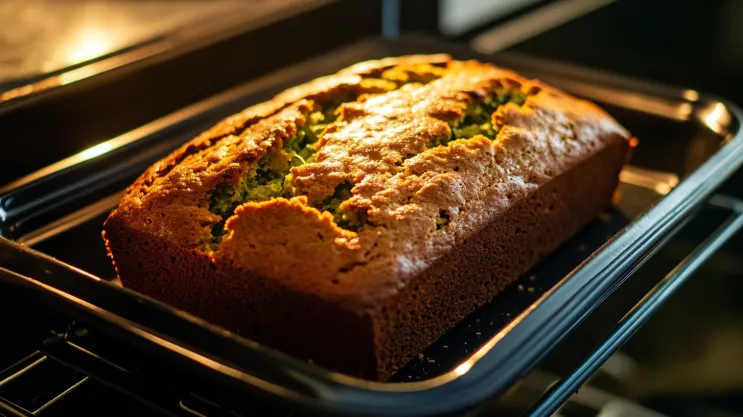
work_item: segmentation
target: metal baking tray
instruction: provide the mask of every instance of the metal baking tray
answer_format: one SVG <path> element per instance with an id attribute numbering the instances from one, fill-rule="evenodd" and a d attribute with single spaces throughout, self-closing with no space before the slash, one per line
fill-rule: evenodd
<path id="1" fill-rule="evenodd" d="M 741 112 L 731 103 L 690 90 L 659 86 L 558 63 L 513 55 L 479 56 L 463 46 L 416 38 L 391 41 L 367 40 L 248 83 L 114 139 L 0 189 L 0 281 L 32 291 L 41 301 L 65 310 L 88 327 L 157 357 L 230 392 L 247 393 L 301 410 L 344 415 L 433 415 L 464 411 L 505 392 L 610 295 L 705 203 L 710 194 L 743 163 L 743 135 L 740 131 Z M 262 346 L 118 285 L 99 236 L 103 220 L 116 203 L 121 190 L 152 162 L 227 115 L 268 98 L 280 90 L 362 60 L 414 53 L 448 52 L 458 59 L 473 58 L 505 66 L 599 103 L 640 139 L 630 166 L 622 172 L 618 203 L 488 304 L 457 325 L 386 383 L 368 382 L 324 370 Z M 52 356 L 95 374 L 82 363 L 96 360 L 80 358 L 78 330 L 58 334 L 43 349 Z M 118 382 L 136 387 L 129 374 Z"/>

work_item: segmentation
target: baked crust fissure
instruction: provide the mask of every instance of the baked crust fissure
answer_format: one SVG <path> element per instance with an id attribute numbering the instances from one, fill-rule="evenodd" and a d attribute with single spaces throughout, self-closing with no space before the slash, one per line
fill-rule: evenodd
<path id="1" fill-rule="evenodd" d="M 288 199 L 302 195 L 293 185 L 291 168 L 314 163 L 315 154 L 322 149 L 322 133 L 329 127 L 344 123 L 354 116 L 353 112 L 343 112 L 343 106 L 353 103 L 363 104 L 371 95 L 378 96 L 401 89 L 422 89 L 427 84 L 442 77 L 446 73 L 443 68 L 428 64 L 398 66 L 383 72 L 376 77 L 363 78 L 360 83 L 368 93 L 325 97 L 321 100 L 309 100 L 299 105 L 301 116 L 289 132 L 289 137 L 276 143 L 256 161 L 251 161 L 247 170 L 236 183 L 228 182 L 219 184 L 209 197 L 209 210 L 222 218 L 213 226 L 211 235 L 205 240 L 207 249 L 217 250 L 225 231 L 225 223 L 234 213 L 236 208 L 243 203 L 265 201 L 280 197 Z M 525 102 L 528 95 L 512 87 L 498 86 L 481 97 L 473 96 L 462 115 L 453 120 L 441 119 L 449 125 L 449 133 L 435 138 L 426 145 L 427 149 L 448 145 L 453 141 L 470 139 L 479 135 L 494 141 L 500 127 L 493 125 L 493 116 L 501 106 L 511 103 L 521 107 Z M 342 204 L 353 196 L 354 184 L 347 180 L 312 207 L 332 215 L 337 226 L 353 232 L 370 225 L 364 212 L 350 212 L 341 208 Z M 436 221 L 438 230 L 446 226 L 450 217 L 446 209 L 441 209 Z M 401 171 L 406 160 L 420 153 L 402 154 L 401 159 L 391 167 L 391 172 Z"/>

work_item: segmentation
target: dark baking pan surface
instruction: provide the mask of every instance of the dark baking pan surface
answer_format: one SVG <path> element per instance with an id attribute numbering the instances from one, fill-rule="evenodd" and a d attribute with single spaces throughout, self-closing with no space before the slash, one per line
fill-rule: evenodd
<path id="1" fill-rule="evenodd" d="M 461 46 L 414 38 L 395 41 L 367 40 L 246 84 L 70 158 L 66 162 L 0 189 L 0 230 L 6 239 L 0 239 L 0 281 L 36 290 L 37 297 L 63 308 L 89 326 L 233 390 L 267 394 L 269 399 L 290 402 L 294 407 L 326 413 L 389 415 L 430 415 L 462 411 L 505 391 L 539 361 L 701 207 L 708 197 L 743 161 L 743 136 L 739 131 L 741 113 L 730 104 L 695 91 L 657 86 L 557 63 L 515 55 L 480 56 Z M 472 58 L 494 62 L 599 103 L 640 139 L 630 166 L 623 172 L 616 205 L 492 301 L 459 324 L 397 374 L 391 383 L 372 383 L 332 373 L 255 344 L 170 307 L 119 287 L 100 238 L 102 221 L 117 202 L 120 191 L 155 160 L 225 116 L 269 98 L 278 91 L 363 60 L 404 54 L 446 52 L 459 59 Z M 47 347 L 49 354 L 61 356 L 70 342 L 63 334 L 58 343 Z M 13 241 L 33 247 L 38 253 Z"/>

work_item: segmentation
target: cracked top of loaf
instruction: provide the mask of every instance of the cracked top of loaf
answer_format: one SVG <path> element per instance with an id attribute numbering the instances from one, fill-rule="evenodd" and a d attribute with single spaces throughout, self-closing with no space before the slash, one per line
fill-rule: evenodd
<path id="1" fill-rule="evenodd" d="M 405 281 L 500 215 L 518 199 L 607 146 L 631 138 L 623 128 L 597 106 L 501 68 L 474 61 L 457 61 L 444 54 L 383 59 L 361 63 L 283 92 L 270 101 L 249 108 L 220 122 L 148 169 L 128 189 L 107 223 L 116 222 L 144 236 L 202 254 L 215 265 L 280 281 L 285 286 L 357 308 L 372 307 L 379 298 L 399 290 Z"/>

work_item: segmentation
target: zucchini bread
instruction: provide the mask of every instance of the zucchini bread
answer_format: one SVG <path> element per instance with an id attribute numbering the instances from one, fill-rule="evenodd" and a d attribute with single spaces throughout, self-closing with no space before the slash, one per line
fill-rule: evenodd
<path id="1" fill-rule="evenodd" d="M 491 299 L 608 206 L 629 151 L 629 133 L 599 107 L 504 69 L 474 61 L 456 61 L 445 55 L 405 56 L 364 62 L 291 89 L 228 118 L 153 165 L 127 189 L 119 205 L 105 223 L 104 239 L 123 285 L 153 297 L 271 347 L 340 372 L 374 380 L 385 380 L 453 325 Z"/>

